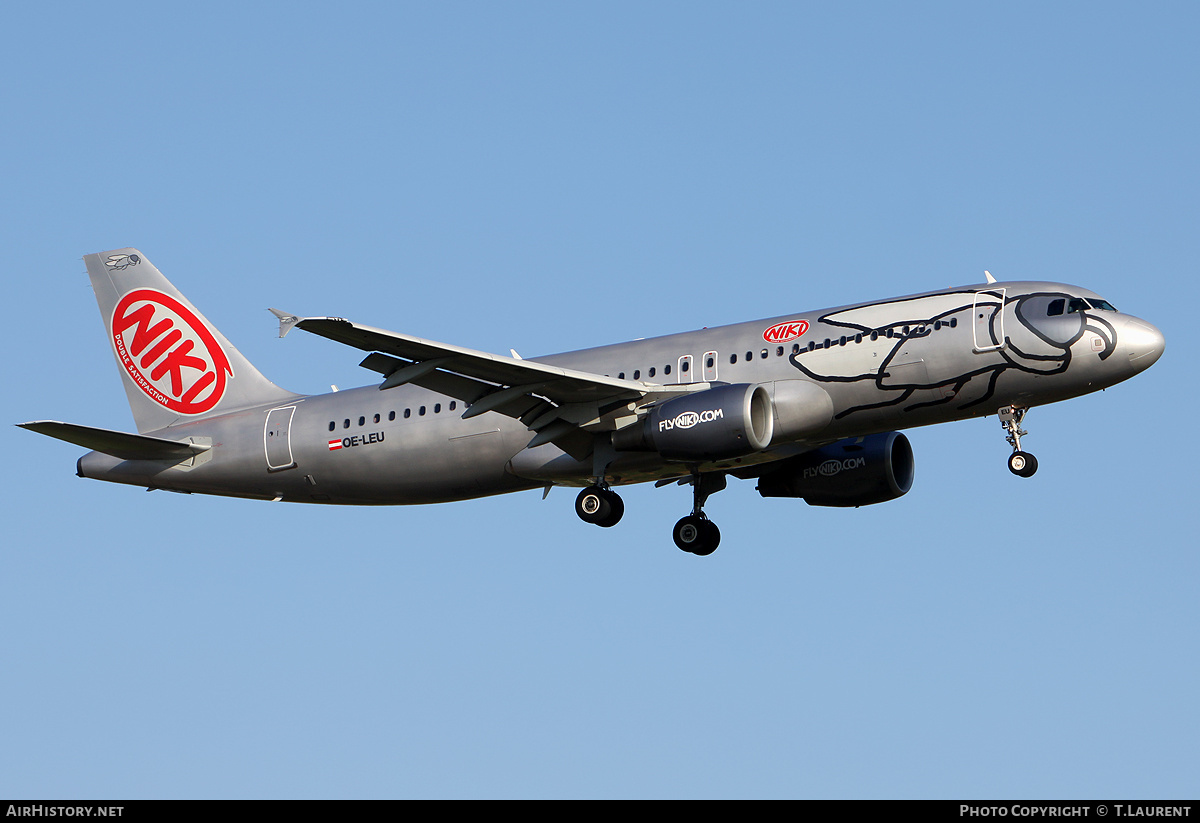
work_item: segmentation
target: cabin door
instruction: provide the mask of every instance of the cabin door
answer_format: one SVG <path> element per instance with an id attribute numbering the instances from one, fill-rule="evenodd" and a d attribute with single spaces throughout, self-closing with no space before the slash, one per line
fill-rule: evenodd
<path id="1" fill-rule="evenodd" d="M 291 468 L 295 466 L 290 443 L 290 426 L 296 407 L 290 406 L 271 410 L 268 414 L 265 425 L 264 438 L 265 454 L 269 471 L 277 471 Z"/>
<path id="2" fill-rule="evenodd" d="M 972 318 L 974 351 L 978 353 L 1002 349 L 1006 344 L 1003 321 L 1006 289 L 976 291 L 973 305 Z"/>

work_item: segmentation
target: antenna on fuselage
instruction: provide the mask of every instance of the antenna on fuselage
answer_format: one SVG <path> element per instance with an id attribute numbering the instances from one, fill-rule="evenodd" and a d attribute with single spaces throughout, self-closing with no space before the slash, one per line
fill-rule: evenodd
<path id="1" fill-rule="evenodd" d="M 985 273 L 986 282 L 989 284 L 993 284 L 997 282 L 995 278 L 991 275 L 989 271 L 985 270 L 984 275 Z"/>

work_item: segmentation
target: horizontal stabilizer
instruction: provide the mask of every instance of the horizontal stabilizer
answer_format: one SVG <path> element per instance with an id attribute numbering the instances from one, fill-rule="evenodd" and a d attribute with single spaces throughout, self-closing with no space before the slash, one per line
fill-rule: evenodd
<path id="1" fill-rule="evenodd" d="M 164 460 L 183 461 L 207 450 L 209 446 L 190 443 L 54 421 L 34 421 L 17 425 L 23 428 L 125 460 Z"/>

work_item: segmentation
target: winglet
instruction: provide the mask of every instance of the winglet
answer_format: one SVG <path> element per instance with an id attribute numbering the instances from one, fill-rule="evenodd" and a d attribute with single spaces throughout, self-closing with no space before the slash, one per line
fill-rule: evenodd
<path id="1" fill-rule="evenodd" d="M 991 275 L 989 271 L 985 270 L 984 274 L 985 274 L 987 284 L 993 284 L 997 282 L 995 278 Z"/>
<path id="2" fill-rule="evenodd" d="M 280 324 L 279 333 L 279 338 L 284 338 L 291 329 L 298 323 L 300 318 L 274 308 L 270 308 L 269 311 L 278 318 Z"/>

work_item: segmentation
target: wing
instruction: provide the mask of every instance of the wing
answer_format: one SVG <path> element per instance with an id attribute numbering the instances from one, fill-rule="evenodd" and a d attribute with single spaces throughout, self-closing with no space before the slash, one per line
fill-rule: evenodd
<path id="1" fill-rule="evenodd" d="M 711 387 L 706 383 L 668 385 L 620 379 L 461 347 L 356 324 L 341 318 L 302 318 L 271 308 L 280 321 L 280 338 L 294 327 L 371 353 L 359 364 L 384 376 L 379 388 L 385 390 L 409 383 L 464 401 L 467 407 L 462 416 L 464 420 L 491 410 L 522 421 L 534 434 L 527 448 L 552 442 L 579 460 L 590 454 L 595 433 L 622 428 L 636 422 L 646 407 L 669 397 Z"/>

